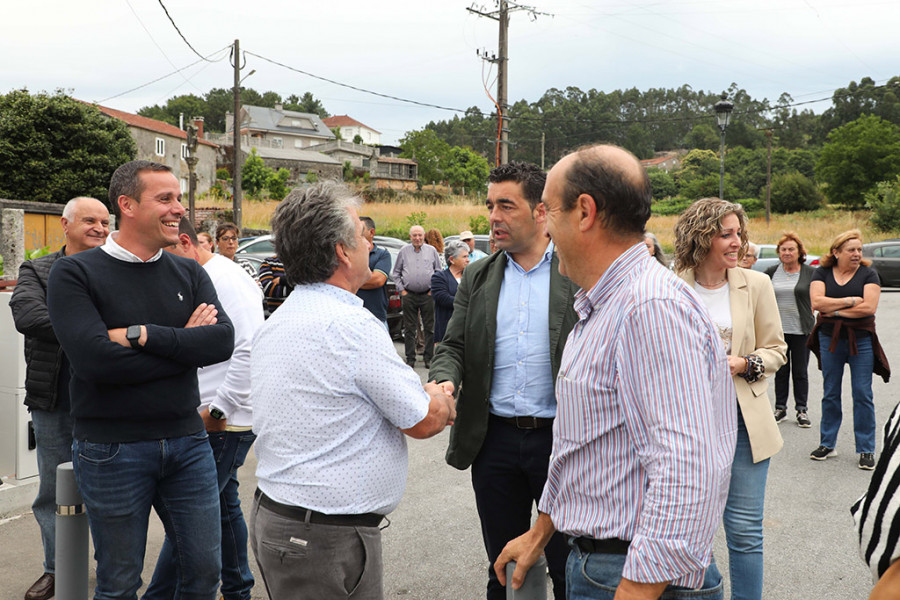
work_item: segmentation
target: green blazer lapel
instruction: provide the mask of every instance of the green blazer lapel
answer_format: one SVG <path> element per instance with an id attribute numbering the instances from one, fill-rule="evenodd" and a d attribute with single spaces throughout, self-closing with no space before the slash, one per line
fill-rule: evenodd
<path id="1" fill-rule="evenodd" d="M 728 280 L 730 299 L 730 305 L 732 321 L 732 355 L 739 356 L 743 354 L 742 347 L 744 343 L 747 327 L 752 326 L 749 289 L 747 280 L 740 267 L 728 269 Z"/>
<path id="2" fill-rule="evenodd" d="M 549 309 L 549 336 L 551 356 L 556 352 L 560 342 L 560 335 L 565 315 L 572 302 L 571 298 L 574 294 L 573 285 L 559 273 L 559 258 L 554 250 L 551 259 Z"/>
<path id="3" fill-rule="evenodd" d="M 507 260 L 505 252 L 489 266 L 482 291 L 484 303 L 483 307 L 485 312 L 484 319 L 484 325 L 486 329 L 488 341 L 488 346 L 486 350 L 488 354 L 488 365 L 493 365 L 493 360 L 497 323 L 497 313 L 499 302 L 499 296 L 504 277 Z"/>

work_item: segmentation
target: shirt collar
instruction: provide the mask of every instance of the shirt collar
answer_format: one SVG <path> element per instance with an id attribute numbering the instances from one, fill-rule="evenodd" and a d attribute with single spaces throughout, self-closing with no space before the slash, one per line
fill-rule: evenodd
<path id="1" fill-rule="evenodd" d="M 582 319 L 587 318 L 595 308 L 599 307 L 632 276 L 634 269 L 646 261 L 653 259 L 648 253 L 645 245 L 642 241 L 630 248 L 618 257 L 603 274 L 595 285 L 589 290 L 579 290 L 575 295 L 574 308 Z"/>
<path id="2" fill-rule="evenodd" d="M 540 261 L 535 265 L 532 268 L 529 272 L 534 271 L 551 261 L 554 249 L 554 245 L 552 241 L 550 241 Z M 511 255 L 507 253 L 507 269 L 511 265 L 519 271 L 523 273 L 527 272 L 515 261 Z"/>
<path id="3" fill-rule="evenodd" d="M 160 259 L 164 250 L 160 249 L 157 253 L 146 261 L 144 261 L 134 254 L 117 243 L 115 239 L 118 235 L 120 231 L 114 231 L 109 234 L 104 244 L 101 248 L 111 257 L 125 262 L 139 263 L 148 262 L 154 262 Z"/>
<path id="4" fill-rule="evenodd" d="M 323 282 L 308 284 L 303 285 L 310 291 L 316 293 L 320 293 L 331 297 L 345 304 L 359 306 L 363 306 L 363 300 L 354 294 L 335 285 Z"/>

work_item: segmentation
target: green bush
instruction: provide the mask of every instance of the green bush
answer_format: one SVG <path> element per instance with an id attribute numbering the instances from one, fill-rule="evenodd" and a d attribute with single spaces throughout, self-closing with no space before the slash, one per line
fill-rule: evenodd
<path id="1" fill-rule="evenodd" d="M 890 232 L 900 230 L 900 175 L 895 180 L 879 182 L 872 191 L 868 192 L 865 197 L 867 208 L 872 210 L 870 220 L 874 227 L 883 232 Z"/>
<path id="2" fill-rule="evenodd" d="M 490 234 L 490 225 L 486 216 L 482 215 L 476 215 L 469 218 L 469 230 L 474 234 Z"/>
<path id="3" fill-rule="evenodd" d="M 283 168 L 279 168 L 277 172 L 273 173 L 266 184 L 266 188 L 269 194 L 269 198 L 278 201 L 284 199 L 288 192 L 286 183 L 290 177 L 290 170 Z"/>
<path id="4" fill-rule="evenodd" d="M 654 202 L 651 207 L 651 214 L 658 216 L 662 216 L 679 215 L 694 201 L 680 196 L 675 196 Z"/>
<path id="5" fill-rule="evenodd" d="M 406 220 L 408 228 L 418 225 L 424 227 L 427 219 L 427 214 L 423 211 L 415 211 L 406 216 Z"/>
<path id="6" fill-rule="evenodd" d="M 314 172 L 308 172 L 305 177 L 305 181 L 308 183 L 313 184 L 317 182 L 318 181 L 318 177 L 316 173 Z"/>
<path id="7" fill-rule="evenodd" d="M 824 197 L 814 182 L 804 175 L 797 171 L 773 175 L 771 183 L 771 211 L 781 213 L 789 213 L 814 210 L 822 206 Z M 765 187 L 760 190 L 760 197 L 765 198 Z"/>
<path id="8" fill-rule="evenodd" d="M 745 198 L 734 200 L 732 201 L 739 204 L 743 207 L 744 211 L 748 217 L 755 217 L 764 214 L 765 204 L 764 199 L 752 198 Z"/>
<path id="9" fill-rule="evenodd" d="M 653 168 L 647 170 L 653 193 L 654 200 L 659 200 L 676 195 L 678 190 L 678 187 L 674 177 L 667 172 L 660 169 Z"/>
<path id="10" fill-rule="evenodd" d="M 216 169 L 216 179 L 223 180 L 231 180 L 231 175 L 227 169 L 223 168 Z"/>

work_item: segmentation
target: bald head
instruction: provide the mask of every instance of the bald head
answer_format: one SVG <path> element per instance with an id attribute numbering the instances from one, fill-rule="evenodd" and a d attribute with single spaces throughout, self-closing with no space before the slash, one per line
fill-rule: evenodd
<path id="1" fill-rule="evenodd" d="M 71 255 L 103 244 L 109 233 L 109 211 L 103 203 L 96 199 L 88 197 L 78 197 L 71 200 L 65 205 L 60 223 L 66 238 L 66 254 Z"/>
<path id="2" fill-rule="evenodd" d="M 410 228 L 410 240 L 414 248 L 418 249 L 423 245 L 425 236 L 425 229 L 421 226 L 415 225 Z"/>
<path id="3" fill-rule="evenodd" d="M 579 196 L 585 194 L 593 198 L 598 214 L 606 229 L 613 233 L 624 236 L 642 235 L 650 213 L 652 190 L 645 170 L 633 154 L 622 148 L 610 145 L 598 145 L 579 149 L 561 159 L 553 169 L 559 171 L 563 178 L 562 209 L 566 212 L 574 207 Z"/>

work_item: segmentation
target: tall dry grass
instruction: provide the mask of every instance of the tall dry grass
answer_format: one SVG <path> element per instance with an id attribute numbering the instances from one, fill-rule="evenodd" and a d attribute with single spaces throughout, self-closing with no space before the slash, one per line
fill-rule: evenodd
<path id="1" fill-rule="evenodd" d="M 749 226 L 750 239 L 757 243 L 776 243 L 784 231 L 795 231 L 812 254 L 821 254 L 827 251 L 833 238 L 841 232 L 855 228 L 860 229 L 866 242 L 887 239 L 896 234 L 877 232 L 869 223 L 869 211 L 842 211 L 830 209 L 822 209 L 816 211 L 783 215 L 773 214 L 768 225 L 763 217 L 751 218 Z M 438 204 L 415 202 L 366 203 L 360 210 L 360 214 L 369 216 L 375 221 L 377 233 L 405 231 L 408 227 L 407 217 L 413 213 L 426 213 L 425 229 L 437 228 L 445 235 L 452 235 L 469 228 L 470 218 L 480 215 L 488 216 L 481 200 L 454 198 L 449 202 Z M 253 201 L 245 200 L 242 205 L 244 227 L 258 229 L 269 229 L 271 216 L 277 205 L 277 201 Z M 678 216 L 651 216 L 646 229 L 654 233 L 667 253 L 672 253 L 674 246 L 674 227 Z M 203 200 L 199 206 L 213 206 L 226 210 L 231 209 L 231 203 L 224 201 Z"/>

